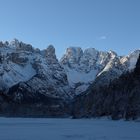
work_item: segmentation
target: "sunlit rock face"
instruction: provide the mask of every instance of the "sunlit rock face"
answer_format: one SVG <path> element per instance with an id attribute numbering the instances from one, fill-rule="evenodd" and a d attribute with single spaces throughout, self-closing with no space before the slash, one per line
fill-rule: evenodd
<path id="1" fill-rule="evenodd" d="M 140 50 L 136 50 L 136 51 L 127 56 L 119 56 L 113 51 L 106 52 L 95 50 L 97 49 L 91 48 L 85 49 L 84 51 L 79 47 L 69 47 L 71 48 L 67 48 L 66 52 L 60 61 L 61 64 L 65 69 L 68 79 L 70 86 L 75 89 L 75 93 L 78 94 L 84 92 L 88 88 L 90 84 L 96 80 L 96 83 L 101 84 L 107 84 L 112 80 L 115 78 L 120 76 L 120 75 L 128 70 L 130 71 L 134 69 Z"/>

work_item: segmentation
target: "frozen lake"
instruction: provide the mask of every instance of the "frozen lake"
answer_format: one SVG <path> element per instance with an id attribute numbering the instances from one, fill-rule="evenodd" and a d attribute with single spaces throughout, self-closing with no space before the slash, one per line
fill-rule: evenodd
<path id="1" fill-rule="evenodd" d="M 126 122 L 121 120 L 119 121 L 115 121 L 104 119 L 79 119 L 75 120 L 71 119 L 42 119 L 34 118 L 36 119 L 28 118 L 0 118 L 0 140 L 140 140 L 140 122 L 135 122 L 129 121 L 131 122 Z"/>

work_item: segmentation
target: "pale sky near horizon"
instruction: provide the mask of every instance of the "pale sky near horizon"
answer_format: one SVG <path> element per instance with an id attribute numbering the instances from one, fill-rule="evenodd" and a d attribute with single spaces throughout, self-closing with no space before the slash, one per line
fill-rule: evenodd
<path id="1" fill-rule="evenodd" d="M 116 51 L 120 55 L 127 54 L 136 49 L 140 49 L 140 0 L 0 0 L 0 40 L 4 41 L 7 40 L 9 41 L 16 38 L 24 42 L 32 44 L 34 47 L 42 49 L 46 48 L 49 44 L 53 44 L 56 49 L 56 53 L 59 59 L 65 52 L 66 48 L 73 46 L 80 47 L 84 49 L 91 47 L 95 48 L 98 50 L 107 51 L 112 50 Z"/>

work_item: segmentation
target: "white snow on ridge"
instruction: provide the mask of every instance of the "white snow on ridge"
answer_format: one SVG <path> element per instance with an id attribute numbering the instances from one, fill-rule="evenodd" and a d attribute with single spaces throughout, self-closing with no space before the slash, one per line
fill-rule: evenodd
<path id="1" fill-rule="evenodd" d="M 0 90 L 7 91 L 11 87 L 21 82 L 29 82 L 30 86 L 30 87 L 34 87 L 35 84 L 36 86 L 36 90 L 40 90 L 41 91 L 45 94 L 49 93 L 52 96 L 61 96 L 61 98 L 67 98 L 72 95 L 70 89 L 64 69 L 60 64 L 57 59 L 55 53 L 55 48 L 51 45 L 49 45 L 46 49 L 41 51 L 38 49 L 33 48 L 30 44 L 26 44 L 15 39 L 15 40 L 10 43 L 6 43 L 0 42 Z M 56 94 L 59 93 L 61 94 Z"/>
<path id="2" fill-rule="evenodd" d="M 130 121 L 126 122 L 122 120 L 118 121 L 114 121 L 105 119 L 74 119 L 76 120 L 70 119 L 42 119 L 34 118 L 36 119 L 28 118 L 0 118 L 0 139 L 3 140 L 140 140 L 140 123 L 138 122 L 132 122 Z"/>
<path id="3" fill-rule="evenodd" d="M 100 76 L 104 79 L 109 79 L 106 81 L 110 81 L 109 78 L 113 79 L 120 75 L 124 72 L 134 70 L 138 57 L 140 53 L 140 50 L 137 50 L 126 56 L 122 57 L 118 56 L 114 51 L 105 52 L 99 51 L 93 48 L 88 48 L 83 51 L 80 47 L 73 47 L 67 48 L 66 52 L 59 62 L 56 57 L 55 52 L 55 48 L 51 45 L 46 49 L 41 51 L 41 50 L 33 48 L 31 45 L 20 42 L 16 39 L 9 43 L 4 43 L 0 42 L 0 89 L 7 89 L 12 86 L 20 82 L 24 82 L 29 80 L 36 74 L 44 75 L 48 77 L 49 81 L 48 83 L 56 83 L 54 79 L 60 79 L 57 81 L 66 80 L 67 87 L 75 89 L 76 94 L 81 93 L 87 89 L 91 83 L 93 83 L 96 78 Z M 111 72 L 111 76 L 107 76 L 109 75 L 104 73 Z"/>
<path id="4" fill-rule="evenodd" d="M 87 89 L 91 82 L 92 83 L 98 77 L 103 75 L 104 77 L 104 79 L 112 79 L 120 76 L 121 74 L 127 72 L 125 71 L 130 71 L 134 69 L 139 55 L 140 54 L 140 50 L 136 50 L 127 56 L 119 57 L 116 53 L 112 51 L 106 52 L 99 51 L 93 48 L 89 48 L 84 51 L 81 48 L 77 47 L 69 47 L 66 52 L 60 61 L 62 65 L 65 69 L 69 83 L 70 86 L 75 89 L 76 93 L 76 94 L 81 93 Z M 111 72 L 111 76 L 109 76 L 103 73 L 109 73 L 107 72 Z M 109 81 L 111 80 L 106 80 Z"/>
<path id="5" fill-rule="evenodd" d="M 68 69 L 70 70 L 66 70 L 66 71 L 68 78 L 69 83 L 71 86 L 75 85 L 75 84 L 80 82 L 81 83 L 90 83 L 91 82 L 96 78 L 97 70 L 91 70 L 91 71 L 87 73 L 83 72 L 79 72 L 74 69 Z"/>
<path id="6" fill-rule="evenodd" d="M 4 73 L 1 78 L 2 82 L 5 83 L 6 87 L 10 87 L 22 81 L 23 81 L 23 82 L 28 80 L 36 74 L 36 72 L 29 63 L 28 65 L 27 63 L 27 65 L 23 67 L 19 65 L 14 65 L 16 64 L 11 63 L 8 68 L 9 68 L 9 72 L 4 72 Z"/>

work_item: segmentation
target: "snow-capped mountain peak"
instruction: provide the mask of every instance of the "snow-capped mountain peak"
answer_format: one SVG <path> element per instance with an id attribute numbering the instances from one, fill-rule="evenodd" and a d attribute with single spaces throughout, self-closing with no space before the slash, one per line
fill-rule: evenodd
<path id="1" fill-rule="evenodd" d="M 33 93 L 41 91 L 43 92 L 40 94 L 44 94 L 56 97 L 66 98 L 71 95 L 71 93 L 70 88 L 68 84 L 67 77 L 64 70 L 57 60 L 55 53 L 55 48 L 51 45 L 46 49 L 41 51 L 38 49 L 34 49 L 30 44 L 26 44 L 17 40 L 18 39 L 15 39 L 9 43 L 6 44 L 1 42 L 0 49 L 0 90 L 6 92 L 15 85 L 19 84 L 19 89 L 21 81 L 22 83 L 21 85 L 23 90 L 23 82 L 28 85 L 31 89 L 32 86 L 32 89 Z"/>
<path id="2" fill-rule="evenodd" d="M 67 48 L 66 52 L 59 62 L 57 58 L 55 53 L 55 49 L 53 45 L 50 45 L 44 50 L 35 49 L 32 45 L 24 43 L 15 39 L 9 43 L 10 42 L 0 42 L 0 90 L 8 89 L 17 84 L 21 82 L 26 82 L 27 84 L 30 80 L 30 84 L 40 85 L 39 87 L 44 89 L 47 94 L 48 87 L 53 86 L 52 95 L 57 95 L 58 93 L 62 93 L 61 96 L 71 96 L 74 89 L 76 95 L 86 90 L 90 84 L 96 81 L 96 83 L 100 82 L 107 83 L 111 80 L 119 76 L 128 70 L 130 71 L 134 69 L 139 55 L 140 54 L 140 50 L 137 50 L 126 56 L 121 57 L 117 55 L 114 51 L 105 52 L 96 50 L 95 48 L 88 48 L 83 50 L 79 47 L 71 47 Z M 37 86 L 35 90 L 38 90 Z M 41 85 L 36 83 L 41 83 Z"/>
<path id="3" fill-rule="evenodd" d="M 71 87 L 75 88 L 76 94 L 78 94 L 86 90 L 86 89 L 96 78 L 99 79 L 101 79 L 98 77 L 101 77 L 105 79 L 109 79 L 105 81 L 107 83 L 111 80 L 119 76 L 128 70 L 133 70 L 137 61 L 140 51 L 138 50 L 134 52 L 127 56 L 122 57 L 118 56 L 114 51 L 104 52 L 95 50 L 97 49 L 91 48 L 85 49 L 83 52 L 81 48 L 77 48 L 71 47 L 73 48 L 68 48 L 66 54 L 62 57 L 61 62 L 62 66 L 64 67 L 67 74 L 68 80 Z"/>

